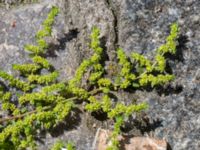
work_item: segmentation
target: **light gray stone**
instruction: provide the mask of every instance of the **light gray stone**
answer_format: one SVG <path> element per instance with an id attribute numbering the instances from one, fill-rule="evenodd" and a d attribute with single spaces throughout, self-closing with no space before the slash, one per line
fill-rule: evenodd
<path id="1" fill-rule="evenodd" d="M 172 149 L 179 150 L 198 150 L 200 146 L 200 109 L 200 93 L 199 67 L 200 65 L 200 24 L 199 20 L 200 1 L 196 0 L 184 1 L 179 0 L 175 1 L 151 0 L 80 0 L 41 0 L 39 3 L 14 7 L 11 9 L 0 8 L 0 68 L 9 72 L 13 73 L 11 67 L 12 63 L 20 63 L 29 62 L 28 53 L 23 50 L 23 44 L 35 43 L 35 34 L 50 9 L 51 5 L 58 4 L 61 8 L 61 12 L 56 19 L 53 31 L 53 36 L 49 41 L 52 47 L 49 51 L 48 58 L 60 72 L 60 79 L 67 80 L 73 76 L 76 69 L 83 59 L 89 57 L 92 53 L 88 46 L 91 30 L 94 25 L 98 26 L 101 30 L 102 44 L 108 55 L 107 64 L 111 61 L 116 59 L 116 49 L 118 46 L 123 48 L 128 56 L 132 52 L 139 52 L 151 58 L 155 52 L 156 48 L 164 42 L 166 37 L 169 33 L 169 28 L 170 24 L 176 21 L 180 24 L 180 28 L 181 36 L 179 40 L 178 55 L 169 61 L 169 65 L 176 77 L 175 81 L 171 85 L 159 90 L 147 91 L 138 91 L 132 94 L 124 93 L 124 101 L 129 104 L 131 99 L 136 99 L 150 103 L 150 108 L 146 113 L 146 117 L 150 122 L 146 128 L 138 129 L 141 130 L 141 134 L 153 134 L 153 136 L 166 139 L 169 143 Z M 94 136 L 94 129 L 90 128 L 87 122 L 88 118 L 84 115 L 81 115 L 81 122 L 74 128 L 67 131 L 55 138 L 50 136 L 44 143 L 40 145 L 41 149 L 47 149 L 56 139 L 73 140 L 77 146 L 78 150 L 90 149 Z M 130 125 L 130 130 L 127 134 L 136 132 L 132 125 Z M 97 121 L 99 126 L 103 124 Z M 133 125 L 137 126 L 137 122 Z M 111 124 L 108 128 L 112 128 Z"/>

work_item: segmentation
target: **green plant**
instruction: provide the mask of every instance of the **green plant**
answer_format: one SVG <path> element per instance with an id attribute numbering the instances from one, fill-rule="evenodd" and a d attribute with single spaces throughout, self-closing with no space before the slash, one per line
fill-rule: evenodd
<path id="1" fill-rule="evenodd" d="M 61 122 L 73 111 L 75 107 L 79 107 L 80 102 L 86 101 L 85 110 L 89 112 L 103 112 L 107 114 L 108 118 L 114 120 L 115 122 L 113 133 L 109 140 L 111 144 L 107 149 L 112 150 L 118 149 L 119 145 L 118 136 L 121 132 L 119 127 L 123 126 L 124 120 L 134 113 L 139 113 L 148 108 L 148 103 L 135 103 L 127 105 L 122 101 L 114 102 L 111 97 L 111 94 L 120 90 L 131 88 L 137 89 L 150 85 L 152 88 L 158 85 L 162 85 L 174 79 L 174 76 L 166 73 L 166 59 L 165 54 L 170 53 L 175 55 L 178 35 L 178 25 L 175 23 L 171 25 L 171 30 L 170 34 L 167 38 L 166 44 L 163 44 L 156 52 L 155 58 L 151 60 L 140 54 L 136 53 L 132 53 L 131 58 L 128 58 L 120 47 L 117 50 L 118 65 L 119 75 L 111 78 L 105 75 L 107 71 L 103 65 L 102 65 L 104 49 L 100 47 L 100 31 L 98 27 L 93 27 L 91 35 L 91 40 L 90 47 L 93 51 L 93 55 L 88 59 L 84 60 L 77 69 L 74 78 L 68 81 L 68 83 L 56 80 L 59 75 L 58 71 L 51 69 L 51 65 L 44 56 L 45 53 L 49 46 L 45 39 L 46 36 L 51 36 L 52 26 L 54 22 L 55 18 L 59 11 L 57 7 L 53 7 L 48 15 L 47 19 L 42 24 L 43 28 L 36 33 L 36 39 L 37 45 L 25 45 L 25 50 L 29 52 L 33 63 L 25 64 L 14 64 L 13 69 L 20 72 L 20 78 L 15 77 L 3 71 L 0 71 L 0 79 L 10 88 L 5 88 L 1 85 L 0 92 L 1 107 L 4 112 L 4 117 L 0 119 L 1 126 L 0 131 L 0 148 L 5 149 L 8 147 L 13 147 L 17 149 L 27 149 L 25 148 L 38 149 L 35 140 L 40 130 L 50 130 Z M 87 79 L 90 91 L 86 90 L 82 84 L 83 78 L 87 71 L 90 70 L 90 74 Z M 57 142 L 52 149 L 60 149 L 63 143 Z M 49 74 L 43 74 L 41 70 L 45 69 Z M 73 149 L 70 144 L 66 147 L 69 149 Z M 12 100 L 15 98 L 16 103 Z"/>
<path id="2" fill-rule="evenodd" d="M 53 146 L 51 149 L 52 150 L 62 150 L 62 148 L 66 148 L 68 150 L 75 150 L 75 147 L 73 143 L 72 142 L 68 142 L 66 143 L 62 141 L 57 141 Z"/>
<path id="3" fill-rule="evenodd" d="M 55 16 L 58 14 L 58 8 L 53 7 L 48 15 L 47 19 L 43 23 L 43 28 L 37 32 L 36 37 L 37 45 L 26 45 L 24 49 L 31 53 L 32 63 L 28 64 L 14 64 L 13 69 L 20 72 L 21 78 L 14 77 L 5 72 L 0 71 L 0 78 L 6 82 L 4 83 L 18 90 L 17 99 L 17 104 L 11 100 L 17 94 L 10 87 L 7 92 L 5 88 L 1 88 L 1 108 L 5 111 L 4 118 L 0 119 L 0 123 L 4 123 L 1 129 L 0 138 L 0 143 L 4 144 L 5 143 L 10 143 L 17 149 L 25 149 L 29 147 L 36 150 L 36 144 L 35 140 L 38 130 L 45 129 L 55 126 L 60 122 L 64 120 L 74 106 L 73 102 L 66 100 L 66 96 L 62 93 L 66 93 L 65 83 L 59 82 L 57 80 L 58 75 L 59 75 L 57 71 L 50 72 L 51 66 L 47 59 L 43 57 L 43 55 L 48 47 L 48 45 L 45 40 L 45 36 L 51 36 L 52 26 L 53 25 Z M 45 69 L 51 73 L 46 74 L 42 74 L 40 70 Z"/>

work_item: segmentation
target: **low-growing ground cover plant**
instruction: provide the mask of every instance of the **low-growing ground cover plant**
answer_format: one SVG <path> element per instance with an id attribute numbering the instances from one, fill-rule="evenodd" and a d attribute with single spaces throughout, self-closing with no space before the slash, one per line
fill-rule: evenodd
<path id="1" fill-rule="evenodd" d="M 96 112 L 100 111 L 107 114 L 108 118 L 115 121 L 113 132 L 110 140 L 108 150 L 117 150 L 120 144 L 117 138 L 121 132 L 120 128 L 128 117 L 134 113 L 139 113 L 148 108 L 148 103 L 135 103 L 127 105 L 121 100 L 113 101 L 111 94 L 114 91 L 124 90 L 132 88 L 136 90 L 139 88 L 149 86 L 153 87 L 170 82 L 174 79 L 174 75 L 166 73 L 166 54 L 175 54 L 176 50 L 178 34 L 178 25 L 175 23 L 171 25 L 170 33 L 166 40 L 166 43 L 160 46 L 156 51 L 155 58 L 151 60 L 140 54 L 133 52 L 129 59 L 121 47 L 117 49 L 118 68 L 119 72 L 112 79 L 106 76 L 107 71 L 102 63 L 104 50 L 100 45 L 100 29 L 97 27 L 93 27 L 90 39 L 90 49 L 93 50 L 93 55 L 89 58 L 84 60 L 77 69 L 73 78 L 67 82 L 58 81 L 59 72 L 53 67 L 45 57 L 45 53 L 49 46 L 45 39 L 46 37 L 51 36 L 52 28 L 55 18 L 59 11 L 57 7 L 52 8 L 42 26 L 43 28 L 36 33 L 36 45 L 25 45 L 24 49 L 29 52 L 32 63 L 22 64 L 13 64 L 13 69 L 19 72 L 18 78 L 1 70 L 0 71 L 0 97 L 1 109 L 4 113 L 0 120 L 0 149 L 37 149 L 37 144 L 36 140 L 42 130 L 50 130 L 58 125 L 65 120 L 65 118 L 79 106 L 81 102 L 85 102 L 85 110 L 88 112 Z M 65 145 L 60 141 L 51 148 L 56 150 Z M 83 80 L 87 80 L 89 90 L 82 85 Z M 90 76 L 85 79 L 84 77 L 89 69 Z M 66 147 L 75 148 L 68 143 Z"/>

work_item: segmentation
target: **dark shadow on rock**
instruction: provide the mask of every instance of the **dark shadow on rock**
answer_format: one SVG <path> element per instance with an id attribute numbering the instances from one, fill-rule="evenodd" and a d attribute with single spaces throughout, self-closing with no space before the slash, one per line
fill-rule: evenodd
<path id="1" fill-rule="evenodd" d="M 69 115 L 71 116 L 66 117 L 66 118 L 63 122 L 59 124 L 55 127 L 53 128 L 49 131 L 52 137 L 58 137 L 58 136 L 63 134 L 65 130 L 66 131 L 69 131 L 75 129 L 80 125 L 81 121 L 81 119 L 80 114 L 82 113 L 81 110 L 77 109 L 76 109 Z"/>
<path id="2" fill-rule="evenodd" d="M 120 101 L 116 95 L 112 93 L 108 93 L 108 96 L 115 102 Z"/>
<path id="3" fill-rule="evenodd" d="M 169 74 L 173 74 L 173 71 L 171 66 L 169 62 L 170 61 L 166 61 L 165 72 Z M 171 56 L 166 56 L 166 59 L 168 57 L 173 57 L 173 55 L 169 55 Z M 170 59 L 171 58 L 169 58 L 169 59 Z"/>
<path id="4" fill-rule="evenodd" d="M 183 51 L 187 49 L 186 43 L 189 41 L 187 36 L 185 35 L 180 35 L 178 39 L 178 43 L 179 43 L 177 47 L 177 51 L 175 57 L 175 59 L 180 61 L 183 62 L 184 60 L 183 55 Z"/>
<path id="5" fill-rule="evenodd" d="M 1 90 L 6 91 L 10 90 L 9 89 L 3 81 L 0 81 L 0 88 Z M 1 89 L 1 88 L 2 88 L 3 89 Z"/>
<path id="6" fill-rule="evenodd" d="M 58 44 L 52 43 L 49 44 L 49 47 L 45 55 L 47 57 L 57 57 L 56 52 L 56 51 L 60 50 L 64 50 L 66 47 L 66 42 L 68 42 L 75 38 L 77 38 L 79 32 L 77 28 L 75 29 L 73 29 L 69 31 L 69 33 L 64 34 L 64 36 L 58 39 L 56 40 L 58 40 Z"/>
<path id="7" fill-rule="evenodd" d="M 150 131 L 155 131 L 155 129 L 159 128 L 157 127 L 162 127 L 163 125 L 162 126 L 162 121 L 159 119 L 157 119 L 153 120 L 152 124 L 151 121 L 150 123 L 148 119 L 143 119 L 143 121 L 147 124 L 143 125 L 139 123 L 138 125 L 140 126 L 138 126 L 142 133 L 142 134 L 152 132 Z"/>
<path id="8" fill-rule="evenodd" d="M 135 88 L 133 87 L 129 87 L 131 88 L 124 89 L 125 92 L 134 94 L 137 90 L 143 91 L 144 90 L 143 87 L 139 87 Z"/>
<path id="9" fill-rule="evenodd" d="M 119 141 L 119 149 L 122 150 L 126 150 L 125 145 L 125 144 L 129 144 L 129 139 L 125 137 L 124 139 Z"/>
<path id="10" fill-rule="evenodd" d="M 137 91 L 144 91 L 151 92 L 155 89 L 156 85 L 155 87 L 151 87 L 151 84 L 150 83 L 145 86 L 136 87 L 136 88 L 131 87 L 124 90 L 125 91 L 129 93 L 135 93 Z M 138 82 L 138 84 L 139 84 L 139 83 Z"/>
<path id="11" fill-rule="evenodd" d="M 109 57 L 106 45 L 107 39 L 106 37 L 102 37 L 100 40 L 100 46 L 103 50 L 103 52 L 102 59 L 100 63 L 104 66 L 105 66 L 105 61 L 108 61 L 109 59 Z"/>
<path id="12" fill-rule="evenodd" d="M 187 43 L 189 41 L 187 36 L 185 35 L 183 35 L 181 34 L 178 39 L 178 44 L 176 48 L 176 54 L 175 55 L 167 54 L 166 53 L 166 57 L 172 60 L 178 60 L 180 62 L 184 62 L 183 53 L 183 51 L 187 50 L 186 42 Z"/>
<path id="13" fill-rule="evenodd" d="M 167 143 L 167 150 L 172 150 L 172 149 L 169 143 Z"/>
<path id="14" fill-rule="evenodd" d="M 120 129 L 125 133 L 128 133 L 134 131 L 132 132 L 137 131 L 141 131 L 139 132 L 143 135 L 145 133 L 150 133 L 152 131 L 156 131 L 154 130 L 160 127 L 162 127 L 162 121 L 159 119 L 154 120 L 150 122 L 150 120 L 146 117 L 141 117 L 143 118 L 138 119 L 140 118 L 133 119 L 135 118 L 130 118 L 128 122 L 125 122 L 124 126 Z"/>
<path id="15" fill-rule="evenodd" d="M 52 72 L 56 71 L 55 67 L 51 65 L 48 70 L 51 72 Z"/>
<path id="16" fill-rule="evenodd" d="M 42 136 L 38 137 L 35 137 L 35 141 L 36 141 L 42 145 L 45 145 L 45 140 L 44 142 L 43 138 L 46 138 Z M 42 133 L 46 134 L 46 132 L 42 132 L 41 135 Z"/>
<path id="17" fill-rule="evenodd" d="M 92 115 L 96 120 L 101 121 L 105 121 L 109 118 L 108 117 L 107 113 L 106 113 L 101 110 L 94 112 L 91 113 L 91 117 Z"/>
<path id="18" fill-rule="evenodd" d="M 166 97 L 167 96 L 171 94 L 178 94 L 182 92 L 183 90 L 183 86 L 181 85 L 177 85 L 174 87 L 170 85 L 166 85 L 168 86 L 163 87 L 165 86 L 160 86 L 156 87 L 156 89 L 157 93 L 161 96 L 163 93 Z"/>

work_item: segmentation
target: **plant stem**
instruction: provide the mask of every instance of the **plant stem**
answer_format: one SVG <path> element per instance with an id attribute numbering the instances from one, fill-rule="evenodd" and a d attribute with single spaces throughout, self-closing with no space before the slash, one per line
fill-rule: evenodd
<path id="1" fill-rule="evenodd" d="M 134 80 L 140 79 L 143 75 L 147 73 L 147 70 L 146 70 L 136 78 Z M 156 66 L 158 62 L 156 61 L 155 61 L 152 66 L 153 69 L 155 66 Z M 163 56 L 164 56 L 165 53 L 164 52 L 160 55 Z"/>
<path id="2" fill-rule="evenodd" d="M 0 119 L 0 123 L 6 122 L 7 121 L 19 119 L 24 117 L 28 115 L 30 115 L 37 112 L 37 110 L 35 110 L 22 114 L 15 116 L 13 116 L 5 118 Z M 79 98 L 76 96 L 73 97 L 69 98 L 62 101 L 62 103 L 64 103 L 68 101 L 73 101 Z M 101 89 L 96 89 L 90 92 L 88 93 L 91 95 L 93 95 L 101 91 Z M 53 106 L 51 105 L 49 106 L 43 107 L 42 110 L 44 111 L 49 109 Z"/>

